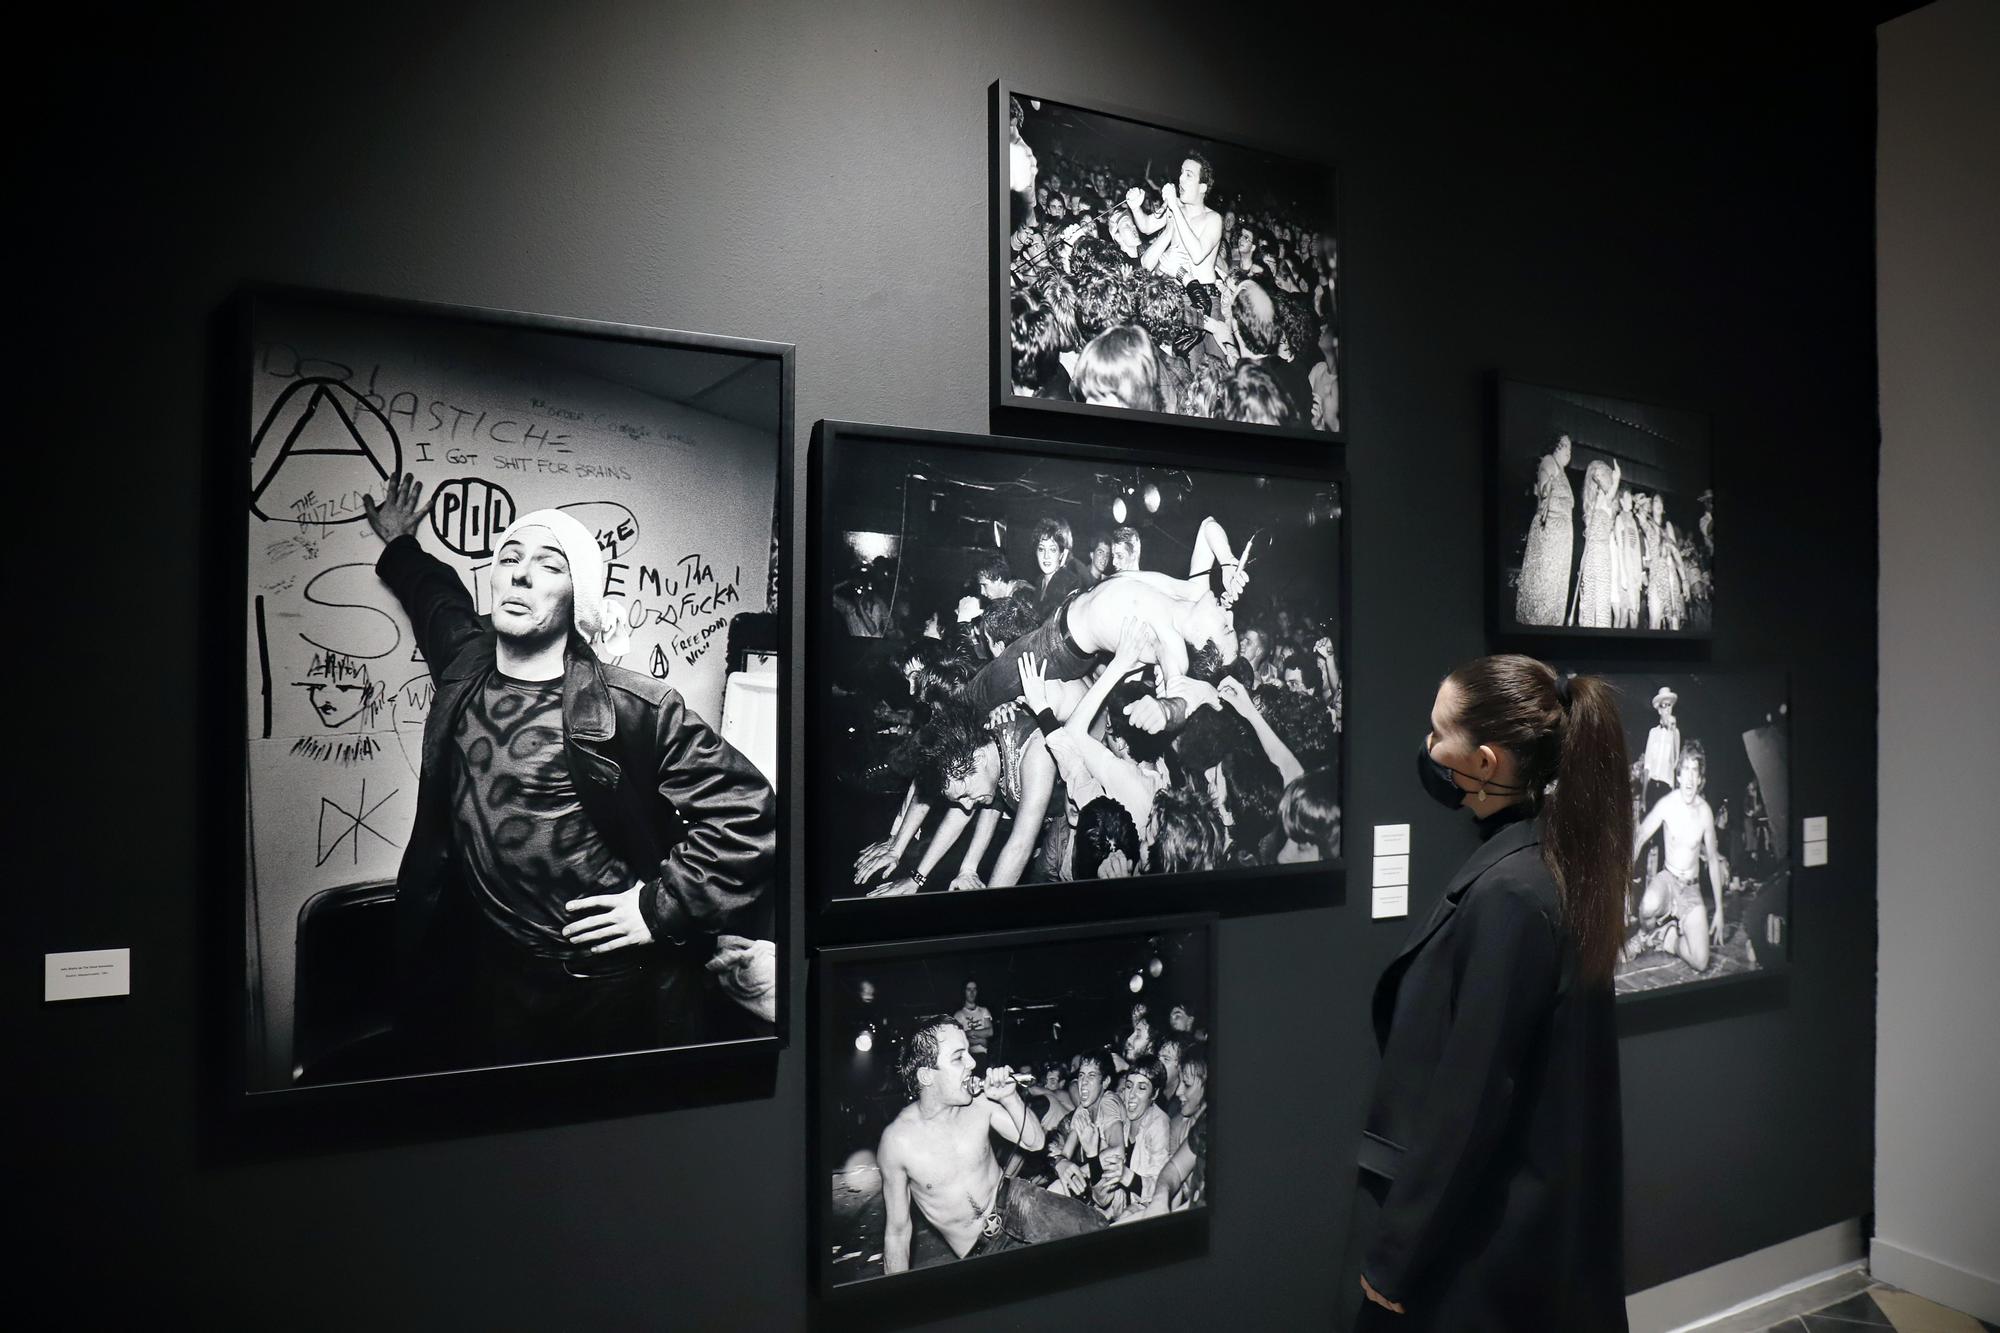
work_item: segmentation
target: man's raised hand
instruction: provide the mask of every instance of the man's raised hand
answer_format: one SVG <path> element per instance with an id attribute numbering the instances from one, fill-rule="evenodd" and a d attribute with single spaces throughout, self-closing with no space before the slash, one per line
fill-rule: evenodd
<path id="1" fill-rule="evenodd" d="M 1019 1089 L 1010 1066 L 1003 1064 L 988 1067 L 983 1082 L 984 1093 L 989 1099 L 1003 1103 L 1019 1103 Z"/>
<path id="2" fill-rule="evenodd" d="M 1239 714 L 1247 719 L 1255 710 L 1254 701 L 1245 686 L 1234 676 L 1225 676 L 1216 681 L 1215 688 L 1221 699 Z"/>
<path id="3" fill-rule="evenodd" d="M 1124 714 L 1133 727 L 1150 734 L 1159 734 L 1167 728 L 1167 718 L 1164 708 L 1155 696 L 1147 694 L 1125 706 Z"/>
<path id="4" fill-rule="evenodd" d="M 1045 683 L 1044 666 L 1034 653 L 1023 653 L 1017 662 L 1022 697 L 1031 713 L 1038 713 L 1049 706 L 1048 694 Z"/>
<path id="5" fill-rule="evenodd" d="M 423 516 L 424 508 L 421 502 L 423 487 L 414 477 L 404 473 L 398 473 L 390 477 L 384 499 L 379 505 L 369 496 L 362 496 L 364 513 L 373 531 L 386 544 L 402 536 L 414 533 Z"/>
<path id="6" fill-rule="evenodd" d="M 1118 641 L 1108 668 L 1121 678 L 1143 662 L 1148 651 L 1157 655 L 1158 637 L 1151 624 L 1136 617 L 1127 616 L 1121 622 Z"/>

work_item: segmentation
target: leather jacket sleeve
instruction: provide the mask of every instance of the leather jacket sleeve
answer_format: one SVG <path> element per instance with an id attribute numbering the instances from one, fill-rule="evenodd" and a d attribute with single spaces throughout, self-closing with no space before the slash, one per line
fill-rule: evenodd
<path id="1" fill-rule="evenodd" d="M 454 569 L 423 550 L 414 535 L 404 535 L 387 544 L 375 565 L 377 574 L 397 598 L 414 627 L 419 648 L 432 675 L 436 676 L 471 642 L 485 633 L 472 596 Z"/>
<path id="2" fill-rule="evenodd" d="M 691 930 L 714 932 L 727 928 L 733 915 L 755 904 L 760 894 L 769 892 L 776 851 L 776 812 L 773 790 L 755 766 L 688 710 L 676 692 L 657 710 L 654 743 L 658 792 L 673 806 L 685 825 L 685 834 L 660 861 L 657 874 L 640 897 L 640 911 L 656 939 L 680 939 Z"/>

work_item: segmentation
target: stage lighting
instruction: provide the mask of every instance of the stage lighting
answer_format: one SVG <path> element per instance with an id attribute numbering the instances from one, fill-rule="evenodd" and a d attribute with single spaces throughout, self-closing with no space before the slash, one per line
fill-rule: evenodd
<path id="1" fill-rule="evenodd" d="M 1145 983 L 1143 975 L 1139 973 L 1135 972 L 1130 979 L 1129 984 L 1129 989 L 1135 994 L 1141 992 Z"/>
<path id="2" fill-rule="evenodd" d="M 1124 496 L 1120 495 L 1114 499 L 1111 508 L 1111 512 L 1114 522 L 1122 525 L 1127 521 L 1128 510 Z"/>
<path id="3" fill-rule="evenodd" d="M 864 1028 L 857 1036 L 854 1042 L 855 1048 L 858 1052 L 867 1053 L 871 1051 L 873 1046 L 872 1033 Z"/>
<path id="4" fill-rule="evenodd" d="M 1159 978 L 1164 970 L 1164 963 L 1160 958 L 1154 957 L 1149 962 L 1146 969 L 1149 976 L 1155 979 Z"/>
<path id="5" fill-rule="evenodd" d="M 1161 493 L 1157 485 L 1149 483 L 1143 488 L 1142 497 L 1146 510 L 1150 513 L 1157 513 L 1161 504 Z"/>

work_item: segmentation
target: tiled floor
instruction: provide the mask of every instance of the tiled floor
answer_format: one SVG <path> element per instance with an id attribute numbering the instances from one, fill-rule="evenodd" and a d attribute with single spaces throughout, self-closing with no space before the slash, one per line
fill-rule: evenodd
<path id="1" fill-rule="evenodd" d="M 1701 1329 L 1701 1333 L 1834 1333 L 1864 1333 L 1867 1329 L 1892 1330 L 1896 1333 L 2000 1333 L 1995 1326 L 1901 1290 L 1874 1282 L 1859 1272 L 1844 1275 Z"/>

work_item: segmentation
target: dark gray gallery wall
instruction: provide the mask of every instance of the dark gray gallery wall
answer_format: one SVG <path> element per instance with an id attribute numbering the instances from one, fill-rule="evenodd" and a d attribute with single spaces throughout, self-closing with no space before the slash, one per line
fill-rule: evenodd
<path id="1" fill-rule="evenodd" d="M 986 429 L 986 90 L 994 76 L 1169 115 L 1342 164 L 1352 487 L 1351 846 L 1379 821 L 1415 824 L 1413 913 L 1426 911 L 1472 833 L 1422 801 L 1410 767 L 1435 679 L 1482 649 L 1482 451 L 1486 371 L 1705 408 L 1714 414 L 1721 577 L 1713 661 L 1788 664 L 1794 673 L 1796 807 L 1843 830 L 1832 866 L 1796 876 L 1795 969 L 1786 980 L 1625 1015 L 1630 1285 L 1640 1288 L 1869 1210 L 1873 1092 L 1875 437 L 1870 178 L 1873 48 L 1863 15 L 1776 30 L 1732 7 L 1651 9 L 1648 27 L 1577 12 L 1457 14 L 1405 6 L 1214 7 L 797 3 L 764 5 L 400 5 L 103 19 L 78 12 L 35 60 L 18 213 L 42 234 L 16 252 L 20 394 L 50 411 L 21 491 L 65 581 L 32 580 L 48 662 L 17 702 L 32 757 L 19 809 L 9 1023 L 26 1033 L 31 1217 L 52 1251 L 43 1285 L 227 1326 L 798 1327 L 807 1324 L 805 1053 L 788 1051 L 762 1097 L 664 1112 L 684 1091 L 642 1086 L 520 1120 L 495 1104 L 412 1130 L 359 1105 L 339 1131 L 251 1151 L 199 1112 L 207 1055 L 201 968 L 227 951 L 202 935 L 196 761 L 230 739 L 201 735 L 192 701 L 217 664 L 199 656 L 196 615 L 239 594 L 197 584 L 209 314 L 246 277 L 796 341 L 799 438 L 819 416 Z M 1207 1253 L 1081 1289 L 941 1315 L 935 1328 L 1031 1327 L 1089 1306 L 1130 1327 L 1315 1327 L 1332 1315 L 1354 1140 L 1373 1064 L 1364 997 L 1406 926 L 1368 921 L 1365 884 L 1336 906 L 1225 922 L 1220 961 L 1226 1156 Z M 33 980 L 44 949 L 132 946 L 133 996 L 38 1010 Z"/>

